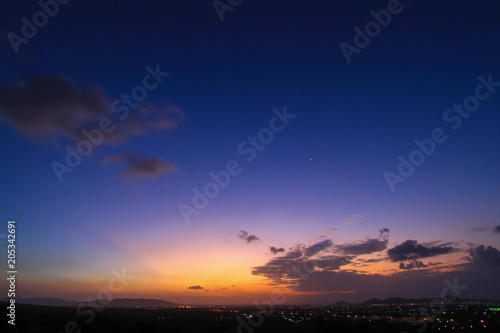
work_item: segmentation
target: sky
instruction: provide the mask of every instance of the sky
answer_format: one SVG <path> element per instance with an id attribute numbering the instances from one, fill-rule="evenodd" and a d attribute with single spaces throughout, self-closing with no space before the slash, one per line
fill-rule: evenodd
<path id="1" fill-rule="evenodd" d="M 16 220 L 16 261 L 19 298 L 53 297 L 68 300 L 95 298 L 110 290 L 113 298 L 136 297 L 161 299 L 184 304 L 253 304 L 279 292 L 283 302 L 327 304 L 338 301 L 361 302 L 373 297 L 438 297 L 446 287 L 448 296 L 500 299 L 497 277 L 500 271 L 500 136 L 500 83 L 498 19 L 500 7 L 496 1 L 325 1 L 77 1 L 5 1 L 0 12 L 1 57 L 0 98 L 0 240 L 3 253 L 7 253 L 7 220 Z M 7 271 L 6 254 L 0 266 Z"/>

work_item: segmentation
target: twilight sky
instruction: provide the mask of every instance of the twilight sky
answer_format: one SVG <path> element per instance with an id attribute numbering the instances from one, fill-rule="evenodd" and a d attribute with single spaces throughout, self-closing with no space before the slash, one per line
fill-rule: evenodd
<path id="1" fill-rule="evenodd" d="M 92 297 L 107 289 L 117 270 L 133 277 L 113 297 L 157 298 L 187 304 L 240 304 L 269 299 L 272 291 L 285 292 L 287 303 L 328 303 L 340 300 L 363 301 L 372 297 L 437 297 L 447 285 L 444 280 L 467 286 L 460 297 L 500 298 L 498 275 L 500 271 L 500 65 L 499 4 L 495 1 L 362 1 L 167 1 L 60 1 L 42 0 L 49 15 L 37 14 L 45 9 L 35 1 L 6 0 L 0 11 L 1 58 L 0 97 L 0 200 L 2 253 L 6 253 L 7 220 L 17 220 L 18 297 L 57 297 L 73 301 Z M 6 271 L 6 258 L 0 265 Z"/>

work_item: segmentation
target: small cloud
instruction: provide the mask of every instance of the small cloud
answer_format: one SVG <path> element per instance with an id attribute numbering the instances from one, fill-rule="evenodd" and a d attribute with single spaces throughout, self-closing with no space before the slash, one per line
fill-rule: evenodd
<path id="1" fill-rule="evenodd" d="M 249 235 L 249 233 L 243 230 L 240 230 L 240 232 L 238 236 L 239 238 L 244 240 L 248 242 L 249 243 L 253 242 L 251 241 L 256 241 L 260 240 L 257 236 L 253 235 Z"/>
<path id="2" fill-rule="evenodd" d="M 493 230 L 494 233 L 500 233 L 500 226 L 496 226 Z"/>
<path id="3" fill-rule="evenodd" d="M 201 290 L 205 288 L 198 285 L 195 286 L 189 286 L 188 289 L 195 290 Z"/>
<path id="4" fill-rule="evenodd" d="M 400 269 L 410 270 L 416 268 L 423 268 L 428 266 L 426 265 L 421 261 L 415 259 L 405 264 L 404 262 L 401 262 L 399 266 Z"/>
<path id="5" fill-rule="evenodd" d="M 269 248 L 271 253 L 276 254 L 281 252 L 285 252 L 285 249 L 283 248 L 277 248 L 273 246 Z"/>
<path id="6" fill-rule="evenodd" d="M 157 179 L 160 174 L 178 171 L 176 164 L 168 164 L 159 157 L 157 157 L 148 159 L 141 156 L 141 155 L 129 152 L 124 152 L 119 154 L 110 156 L 103 160 L 104 165 L 112 162 L 125 164 L 128 167 L 122 171 L 125 175 L 124 180 L 147 178 Z"/>

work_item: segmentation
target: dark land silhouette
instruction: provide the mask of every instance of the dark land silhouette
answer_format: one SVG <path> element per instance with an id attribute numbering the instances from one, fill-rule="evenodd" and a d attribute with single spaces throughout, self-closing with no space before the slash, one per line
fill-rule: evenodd
<path id="1" fill-rule="evenodd" d="M 49 298 L 44 299 L 30 299 L 36 302 L 47 302 L 65 304 L 54 306 L 16 303 L 16 326 L 8 325 L 4 319 L 2 332 L 51 332 L 56 333 L 145 332 L 150 333 L 161 332 L 178 333 L 215 332 L 288 332 L 296 333 L 309 332 L 388 332 L 400 333 L 404 331 L 409 333 L 426 332 L 500 332 L 500 301 L 470 300 L 460 300 L 432 309 L 428 306 L 431 299 L 424 298 L 418 299 L 388 298 L 384 300 L 372 299 L 362 303 L 352 304 L 345 302 L 338 302 L 333 305 L 278 305 L 273 308 L 235 305 L 197 306 L 179 305 L 161 300 L 139 299 L 117 299 L 102 307 L 97 303 L 78 304 Z M 6 319 L 8 302 L 0 302 L 1 316 Z"/>

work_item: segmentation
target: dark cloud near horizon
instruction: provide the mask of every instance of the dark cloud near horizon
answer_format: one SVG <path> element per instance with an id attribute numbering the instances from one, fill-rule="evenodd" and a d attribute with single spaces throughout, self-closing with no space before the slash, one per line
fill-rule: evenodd
<path id="1" fill-rule="evenodd" d="M 157 179 L 159 175 L 169 172 L 175 172 L 179 170 L 175 164 L 167 163 L 158 157 L 148 159 L 141 156 L 141 155 L 130 152 L 124 152 L 119 154 L 110 156 L 105 159 L 102 163 L 107 164 L 112 162 L 125 164 L 127 167 L 123 171 L 125 176 L 124 180 L 147 178 Z"/>
<path id="2" fill-rule="evenodd" d="M 500 269 L 500 251 L 493 247 L 489 246 L 480 245 L 474 249 L 470 249 L 469 253 L 471 257 L 471 262 L 473 266 L 496 269 Z"/>
<path id="3" fill-rule="evenodd" d="M 272 246 L 269 248 L 271 253 L 276 254 L 281 252 L 285 252 L 285 249 L 283 248 L 279 248 Z"/>
<path id="4" fill-rule="evenodd" d="M 496 226 L 493 230 L 493 233 L 500 233 L 500 226 Z"/>
<path id="5" fill-rule="evenodd" d="M 389 258 L 394 262 L 414 259 L 421 258 L 431 257 L 444 254 L 450 253 L 454 251 L 454 247 L 442 246 L 438 246 L 426 247 L 420 244 L 415 240 L 408 240 L 400 244 L 387 251 Z"/>
<path id="6" fill-rule="evenodd" d="M 288 284 L 297 285 L 300 279 L 317 270 L 317 268 L 326 271 L 337 270 L 342 266 L 349 264 L 352 257 L 330 256 L 323 257 L 319 259 L 310 259 L 304 256 L 297 257 L 295 251 L 293 256 L 284 256 L 273 259 L 263 266 L 257 266 L 252 268 L 251 275 L 259 275 L 264 277 L 271 281 L 271 284 Z"/>
<path id="7" fill-rule="evenodd" d="M 199 285 L 195 285 L 197 286 L 189 286 L 188 289 L 195 290 L 201 290 L 205 288 Z"/>
<path id="8" fill-rule="evenodd" d="M 440 263 L 432 263 L 424 264 L 421 260 L 413 259 L 407 263 L 401 262 L 398 268 L 402 270 L 392 275 L 368 274 L 348 270 L 315 271 L 298 280 L 295 291 L 310 292 L 355 291 L 360 299 L 371 297 L 390 297 L 396 295 L 400 297 L 434 297 L 439 296 L 447 285 L 443 281 L 448 280 L 451 284 L 458 279 L 458 284 L 467 286 L 466 291 L 475 296 L 490 299 L 500 298 L 500 288 L 497 282 L 500 265 L 500 251 L 492 246 L 481 245 L 470 249 L 469 263 L 465 263 L 449 266 L 455 270 L 443 272 L 427 269 L 414 269 L 435 266 Z M 462 293 L 459 297 L 467 297 Z"/>
<path id="9" fill-rule="evenodd" d="M 251 243 L 251 242 L 260 240 L 261 239 L 254 235 L 249 235 L 249 233 L 243 230 L 240 230 L 238 237 L 241 239 L 245 240 L 247 243 Z"/>

